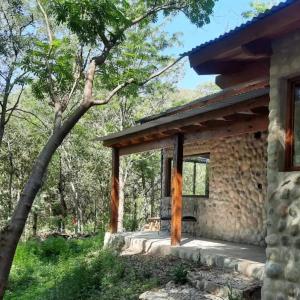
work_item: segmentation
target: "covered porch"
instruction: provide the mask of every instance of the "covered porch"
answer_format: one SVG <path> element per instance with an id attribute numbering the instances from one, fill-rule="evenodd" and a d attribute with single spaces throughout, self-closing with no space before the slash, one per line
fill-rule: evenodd
<path id="1" fill-rule="evenodd" d="M 225 241 L 202 238 L 197 238 L 183 234 L 181 241 L 181 245 L 173 248 L 170 244 L 170 236 L 165 232 L 129 232 L 127 233 L 120 233 L 124 238 L 125 247 L 124 246 L 122 255 L 142 254 L 163 255 L 171 255 L 201 263 L 206 266 L 235 271 L 246 276 L 251 277 L 258 280 L 262 280 L 263 276 L 265 259 L 265 251 L 262 247 L 238 243 L 234 243 Z"/>
<path id="2" fill-rule="evenodd" d="M 169 199 L 170 205 L 170 238 L 158 239 L 163 244 L 186 247 L 195 243 L 186 239 L 182 236 L 183 228 L 182 224 L 183 218 L 183 165 L 185 149 L 196 143 L 199 144 L 217 140 L 221 143 L 230 138 L 257 133 L 266 132 L 268 127 L 268 113 L 269 91 L 266 82 L 262 81 L 227 89 L 213 95 L 196 100 L 188 104 L 142 120 L 140 124 L 120 132 L 101 138 L 105 146 L 112 147 L 112 177 L 111 210 L 110 233 L 117 233 L 119 201 L 119 165 L 121 156 L 145 151 L 161 149 L 171 157 L 162 161 L 162 166 L 165 171 L 163 176 L 170 181 L 170 185 L 166 184 L 162 187 L 162 199 Z M 226 178 L 226 169 L 223 174 Z M 230 251 L 235 251 L 232 247 Z"/>

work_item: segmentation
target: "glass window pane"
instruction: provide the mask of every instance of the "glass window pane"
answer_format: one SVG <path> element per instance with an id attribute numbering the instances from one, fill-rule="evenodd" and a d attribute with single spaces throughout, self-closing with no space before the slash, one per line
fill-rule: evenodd
<path id="1" fill-rule="evenodd" d="M 205 195 L 206 193 L 206 164 L 204 163 L 197 163 L 196 174 L 197 174 L 196 179 L 196 194 L 201 195 Z"/>
<path id="2" fill-rule="evenodd" d="M 294 153 L 293 162 L 295 166 L 299 166 L 300 164 L 300 85 L 298 85 L 295 87 L 294 104 Z"/>
<path id="3" fill-rule="evenodd" d="M 193 177 L 194 167 L 194 163 L 190 162 L 184 162 L 183 165 L 183 194 L 186 195 L 193 195 Z"/>

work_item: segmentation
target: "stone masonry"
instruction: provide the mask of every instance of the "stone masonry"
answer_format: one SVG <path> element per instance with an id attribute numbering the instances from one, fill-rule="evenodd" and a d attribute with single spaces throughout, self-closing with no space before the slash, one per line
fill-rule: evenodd
<path id="1" fill-rule="evenodd" d="M 300 207 L 300 172 L 285 172 L 284 165 L 285 114 L 287 93 L 287 79 L 296 76 L 300 76 L 300 32 L 298 31 L 282 39 L 273 42 L 273 54 L 271 59 L 270 80 L 270 102 L 269 107 L 270 111 L 269 120 L 270 118 L 268 144 L 268 171 L 267 176 L 268 180 L 267 225 L 267 259 L 262 297 L 266 300 L 285 300 L 300 299 Z"/>
<path id="2" fill-rule="evenodd" d="M 265 244 L 266 227 L 265 206 L 267 184 L 266 179 L 267 149 L 267 133 L 250 133 L 227 138 L 210 140 L 196 143 L 184 147 L 184 155 L 189 155 L 205 153 L 210 153 L 209 174 L 209 198 L 197 197 L 183 197 L 183 215 L 192 215 L 197 218 L 197 222 L 194 227 L 193 223 L 183 222 L 183 232 L 187 232 L 191 233 L 195 230 L 196 235 L 203 237 L 261 245 Z M 162 215 L 166 215 L 170 213 L 170 197 L 166 197 L 162 199 Z M 171 157 L 173 152 L 166 152 L 164 157 Z"/>

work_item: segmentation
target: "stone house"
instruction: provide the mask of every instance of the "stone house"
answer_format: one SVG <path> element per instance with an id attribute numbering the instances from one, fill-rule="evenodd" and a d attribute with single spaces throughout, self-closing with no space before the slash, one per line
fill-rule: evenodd
<path id="1" fill-rule="evenodd" d="M 171 245 L 180 245 L 182 232 L 189 232 L 199 236 L 258 245 L 266 247 L 266 261 L 262 298 L 269 300 L 300 299 L 300 115 L 300 0 L 289 0 L 276 6 L 235 29 L 184 54 L 188 57 L 192 68 L 200 75 L 215 74 L 217 85 L 221 88 L 220 92 L 191 102 L 187 104 L 144 119 L 136 126 L 102 138 L 105 146 L 112 147 L 113 172 L 112 181 L 112 202 L 111 231 L 116 233 L 118 214 L 118 172 L 120 156 L 155 149 L 162 149 L 163 157 L 163 178 L 161 208 L 162 226 L 171 225 Z"/>

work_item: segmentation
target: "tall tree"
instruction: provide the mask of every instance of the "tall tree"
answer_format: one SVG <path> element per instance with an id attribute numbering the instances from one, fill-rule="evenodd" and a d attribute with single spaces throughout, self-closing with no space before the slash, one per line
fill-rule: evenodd
<path id="1" fill-rule="evenodd" d="M 71 0 L 56 0 L 44 3 L 45 9 L 39 1 L 40 10 L 44 13 L 48 9 L 60 24 L 64 24 L 77 37 L 79 45 L 94 48 L 94 56 L 88 61 L 83 88 L 83 96 L 81 101 L 53 131 L 34 164 L 30 175 L 9 223 L 1 232 L 0 237 L 0 297 L 3 297 L 15 250 L 22 233 L 34 200 L 43 183 L 43 178 L 52 157 L 67 135 L 78 122 L 92 107 L 109 103 L 114 95 L 123 92 L 133 94 L 152 79 L 156 78 L 176 63 L 179 59 L 170 63 L 169 59 L 162 55 L 154 55 L 155 64 L 141 64 L 138 69 L 130 69 L 130 61 L 136 59 L 134 52 L 129 55 L 124 51 L 116 64 L 116 54 L 130 38 L 135 50 L 137 46 L 134 42 L 148 25 L 157 20 L 159 12 L 164 16 L 183 12 L 197 27 L 209 22 L 209 15 L 212 11 L 214 4 L 214 0 L 186 0 L 176 1 L 170 0 L 148 1 L 140 0 L 132 1 L 101 0 L 95 1 L 87 0 L 83 1 Z M 69 105 L 73 91 L 73 86 L 79 87 L 74 80 L 76 72 L 68 73 L 71 67 L 84 65 L 80 55 L 77 60 L 66 52 L 60 52 L 64 47 L 68 48 L 68 41 L 60 36 L 52 40 L 48 38 L 48 44 L 38 42 L 36 46 L 41 48 L 37 53 L 32 53 L 32 58 L 36 54 L 42 62 L 40 68 L 37 60 L 33 62 L 35 74 L 39 76 L 40 84 L 35 86 L 40 96 L 47 95 L 52 103 L 54 102 L 55 112 L 62 119 L 62 115 L 66 110 L 65 106 Z M 100 99 L 93 95 L 93 86 L 100 85 L 107 91 Z M 148 36 L 144 36 L 144 43 L 149 44 Z M 150 53 L 151 47 L 147 47 L 146 53 Z M 46 54 L 44 60 L 40 53 Z M 53 57 L 54 49 L 57 54 Z M 47 23 L 45 13 L 45 21 L 48 28 Z M 45 72 L 42 78 L 43 69 Z M 157 67 L 162 67 L 161 71 Z M 84 72 L 82 67 L 80 71 Z"/>
<path id="2" fill-rule="evenodd" d="M 32 15 L 25 10 L 21 0 L 10 1 L 8 0 L 3 0 L 0 4 L 0 21 L 1 25 L 0 30 L 0 149 L 2 144 L 5 128 L 15 110 L 17 109 L 23 91 L 26 80 L 26 70 L 25 72 L 20 69 L 20 64 L 28 47 L 30 47 L 31 37 L 30 31 L 33 21 Z"/>

